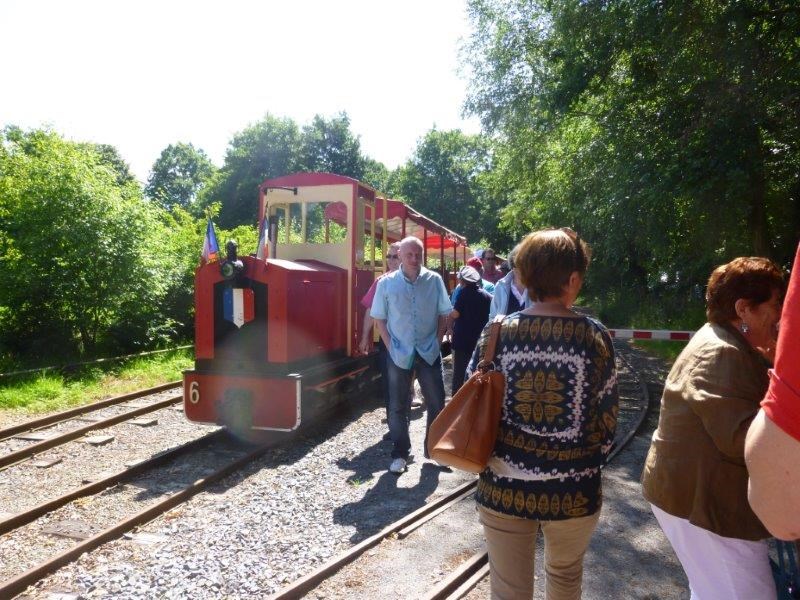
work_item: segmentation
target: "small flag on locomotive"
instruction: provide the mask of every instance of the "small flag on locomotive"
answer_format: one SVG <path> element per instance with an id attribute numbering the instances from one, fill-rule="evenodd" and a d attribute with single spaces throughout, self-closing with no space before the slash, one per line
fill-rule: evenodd
<path id="1" fill-rule="evenodd" d="M 207 225 L 201 256 L 202 261 L 206 263 L 216 262 L 219 252 L 219 248 L 213 223 L 209 217 Z"/>
<path id="2" fill-rule="evenodd" d="M 465 239 L 399 202 L 381 198 L 373 188 L 354 179 L 328 173 L 301 173 L 264 181 L 259 189 L 259 242 L 254 254 L 239 257 L 235 241 L 226 243 L 226 256 L 218 260 L 219 250 L 213 225 L 209 219 L 203 249 L 203 259 L 195 274 L 195 368 L 184 372 L 184 409 L 190 421 L 225 425 L 234 431 L 266 430 L 291 431 L 331 409 L 349 389 L 364 390 L 378 377 L 375 353 L 361 355 L 358 348 L 365 308 L 359 303 L 375 278 L 386 270 L 385 258 L 388 245 L 411 234 L 424 241 L 426 263 L 435 262 L 444 275 L 464 263 L 469 255 Z"/>

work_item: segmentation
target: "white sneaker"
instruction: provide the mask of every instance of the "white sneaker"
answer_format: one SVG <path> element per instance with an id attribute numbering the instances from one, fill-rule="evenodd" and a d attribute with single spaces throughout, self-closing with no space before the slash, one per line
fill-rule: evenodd
<path id="1" fill-rule="evenodd" d="M 396 474 L 402 474 L 406 469 L 407 461 L 402 458 L 395 458 L 392 462 L 389 467 L 389 471 Z"/>

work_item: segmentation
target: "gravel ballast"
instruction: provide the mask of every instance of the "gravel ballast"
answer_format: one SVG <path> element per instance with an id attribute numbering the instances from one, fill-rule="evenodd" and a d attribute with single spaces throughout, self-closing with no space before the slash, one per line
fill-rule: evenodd
<path id="1" fill-rule="evenodd" d="M 343 407 L 323 425 L 299 434 L 290 442 L 274 449 L 244 470 L 119 540 L 107 543 L 29 588 L 22 596 L 33 599 L 104 598 L 260 598 L 268 596 L 411 511 L 474 478 L 471 474 L 443 471 L 421 457 L 426 415 L 423 408 L 412 408 L 411 432 L 413 459 L 404 475 L 389 474 L 391 442 L 381 440 L 386 430 L 384 406 L 376 397 L 367 397 Z M 629 586 L 602 586 L 586 597 L 601 598 L 657 597 L 680 598 L 680 578 L 675 576 L 676 564 L 658 529 L 649 526 L 635 483 L 639 475 L 633 458 L 611 476 L 620 501 L 638 512 L 636 517 L 623 513 L 612 521 L 604 516 L 592 551 L 602 560 L 605 547 L 599 533 L 606 530 L 621 540 L 627 534 L 624 527 L 646 527 L 618 558 L 635 575 L 640 552 L 646 552 L 645 569 L 661 568 L 663 576 L 655 578 L 664 593 L 624 595 Z M 62 464 L 24 476 L 12 474 L 22 466 L 0 473 L 0 497 L 22 506 L 55 495 L 49 487 L 58 487 Z M 180 438 L 203 435 L 215 428 L 184 423 L 182 414 L 171 411 L 176 419 L 173 434 L 141 429 L 135 435 L 159 435 L 161 440 L 141 438 L 118 455 L 115 463 L 148 455 L 156 448 L 177 445 Z M 368 597 L 362 578 L 351 579 L 347 590 L 323 587 L 310 593 L 313 598 Z M 142 494 L 117 493 L 121 511 L 141 511 Z M 396 556 L 390 545 L 375 550 L 374 557 L 384 557 L 393 574 L 402 577 L 404 565 L 388 564 Z M 474 538 L 473 508 L 466 506 L 458 516 L 467 537 Z M 9 562 L 2 571 L 19 572 L 13 548 L 0 546 L 0 560 Z M 489 597 L 486 581 L 470 594 L 470 598 Z M 94 449 L 98 457 L 122 442 L 119 438 L 107 446 Z M 394 584 L 388 588 L 389 597 L 408 597 Z M 26 535 L 41 537 L 42 522 L 30 527 Z M 16 476 L 17 496 L 2 478 Z M 458 536 L 461 530 L 448 522 L 446 537 Z M 426 587 L 444 575 L 438 571 L 422 582 Z M 96 469 L 109 469 L 104 459 L 96 459 Z M 407 551 L 408 561 L 419 560 L 418 551 Z M 416 532 L 407 540 L 428 538 L 429 534 Z M 363 573 L 374 579 L 381 570 L 367 570 Z M 612 493 L 607 494 L 607 509 L 613 503 Z M 14 544 L 25 544 L 24 538 L 17 538 Z M 83 475 L 70 474 L 69 482 Z M 644 588 L 654 579 L 645 577 Z M 433 543 L 448 542 L 434 537 Z"/>
<path id="2" fill-rule="evenodd" d="M 472 475 L 443 471 L 421 458 L 426 415 L 422 407 L 412 409 L 411 434 L 414 459 L 401 477 L 385 472 L 390 462 L 391 442 L 381 440 L 386 430 L 384 406 L 374 396 L 345 406 L 323 426 L 304 432 L 285 445 L 271 450 L 265 457 L 218 486 L 135 531 L 135 536 L 109 543 L 85 555 L 24 592 L 27 598 L 51 598 L 55 594 L 86 598 L 248 598 L 265 596 L 312 570 L 336 554 L 371 535 L 403 515 L 467 481 Z M 129 505 L 130 512 L 141 510 L 132 494 L 119 494 L 120 503 Z M 2 560 L 13 563 L 15 554 L 5 547 Z M 29 535 L 44 535 L 33 526 Z M 33 494 L 35 485 L 25 491 Z"/>

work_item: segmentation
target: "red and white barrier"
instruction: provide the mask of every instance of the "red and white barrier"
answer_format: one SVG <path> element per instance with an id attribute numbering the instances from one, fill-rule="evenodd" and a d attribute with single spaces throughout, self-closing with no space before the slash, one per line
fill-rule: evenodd
<path id="1" fill-rule="evenodd" d="M 664 340 L 673 341 L 687 341 L 694 335 L 695 331 L 647 330 L 621 329 L 608 329 L 611 336 L 618 339 Z"/>

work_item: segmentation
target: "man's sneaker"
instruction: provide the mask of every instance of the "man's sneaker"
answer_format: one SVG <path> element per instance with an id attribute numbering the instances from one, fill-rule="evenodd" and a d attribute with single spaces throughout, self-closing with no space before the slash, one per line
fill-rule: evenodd
<path id="1" fill-rule="evenodd" d="M 407 461 L 402 458 L 395 458 L 392 462 L 389 467 L 389 471 L 396 474 L 400 474 L 404 472 L 406 468 Z"/>

